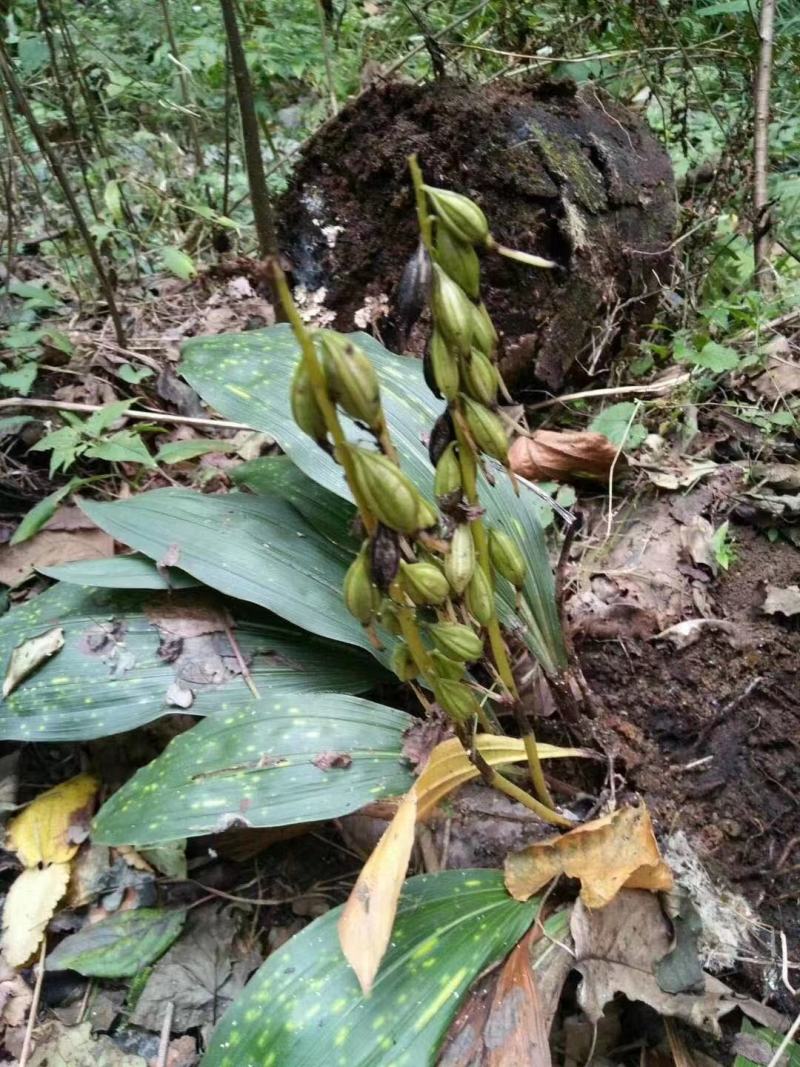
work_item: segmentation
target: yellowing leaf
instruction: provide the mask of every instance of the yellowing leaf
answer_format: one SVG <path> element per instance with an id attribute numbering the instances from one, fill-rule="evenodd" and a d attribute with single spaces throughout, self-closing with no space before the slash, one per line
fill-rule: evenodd
<path id="1" fill-rule="evenodd" d="M 75 854 L 85 835 L 84 829 L 91 813 L 93 799 L 100 783 L 91 775 L 83 774 L 67 781 L 39 795 L 8 827 L 8 847 L 16 852 L 26 867 L 52 863 L 67 863 Z"/>
<path id="2" fill-rule="evenodd" d="M 460 785 L 479 775 L 457 737 L 438 744 L 433 750 L 423 773 L 401 802 L 393 818 L 361 872 L 346 904 L 338 925 L 340 943 L 344 954 L 357 976 L 365 995 L 369 993 L 390 939 L 396 908 L 414 842 L 416 819 L 430 813 L 441 799 Z M 477 735 L 475 745 L 489 764 L 494 766 L 526 759 L 522 740 L 491 735 Z M 537 748 L 542 759 L 588 755 L 587 751 L 540 744 Z"/>
<path id="3" fill-rule="evenodd" d="M 661 891 L 672 887 L 672 876 L 670 870 L 660 856 L 647 809 L 642 805 L 619 810 L 576 828 L 560 836 L 547 839 L 509 856 L 505 865 L 506 886 L 513 897 L 519 900 L 526 900 L 559 874 L 581 880 L 581 899 L 588 908 L 601 908 L 610 902 L 622 887 Z"/>
<path id="4" fill-rule="evenodd" d="M 433 810 L 438 802 L 460 785 L 479 776 L 479 772 L 470 761 L 468 754 L 456 737 L 437 744 L 415 786 L 418 800 L 418 817 L 422 818 Z M 526 760 L 523 740 L 493 735 L 478 735 L 474 744 L 488 764 L 495 766 Z M 537 744 L 540 759 L 584 757 L 592 754 L 586 749 L 566 748 L 545 744 Z"/>
<path id="5" fill-rule="evenodd" d="M 43 634 L 25 641 L 12 650 L 2 689 L 3 700 L 26 678 L 38 667 L 64 646 L 63 627 L 56 627 Z"/>
<path id="6" fill-rule="evenodd" d="M 55 863 L 43 868 L 35 868 L 23 871 L 10 887 L 5 902 L 3 914 L 2 952 L 9 964 L 16 967 L 24 965 L 36 952 L 47 924 L 66 889 L 69 879 L 69 863 Z"/>
<path id="7" fill-rule="evenodd" d="M 344 908 L 338 923 L 339 938 L 343 953 L 355 972 L 364 994 L 369 994 L 380 964 L 389 942 L 398 902 L 414 841 L 417 812 L 416 786 L 408 792 L 361 872 Z"/>

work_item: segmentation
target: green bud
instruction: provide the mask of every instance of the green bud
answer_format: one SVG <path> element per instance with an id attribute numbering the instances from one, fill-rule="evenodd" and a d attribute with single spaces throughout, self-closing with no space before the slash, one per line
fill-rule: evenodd
<path id="1" fill-rule="evenodd" d="M 323 356 L 323 364 L 331 396 L 349 415 L 373 428 L 379 423 L 381 416 L 380 390 L 377 376 L 371 362 L 364 352 L 344 336 L 334 331 L 326 330 L 319 332 Z"/>
<path id="2" fill-rule="evenodd" d="M 442 604 L 447 598 L 450 592 L 447 579 L 434 564 L 423 562 L 410 564 L 401 562 L 401 573 L 403 587 L 415 604 L 421 606 Z"/>
<path id="3" fill-rule="evenodd" d="M 472 245 L 484 245 L 489 237 L 489 226 L 484 212 L 470 198 L 452 191 L 426 186 L 424 188 L 440 220 L 461 240 Z"/>
<path id="4" fill-rule="evenodd" d="M 366 551 L 362 550 L 349 567 L 343 582 L 343 593 L 346 609 L 365 626 L 370 622 L 380 603 L 380 599 L 378 591 L 371 581 Z"/>
<path id="5" fill-rule="evenodd" d="M 481 566 L 477 566 L 467 587 L 465 595 L 466 605 L 470 613 L 481 625 L 486 626 L 494 615 L 494 597 L 490 582 Z"/>
<path id="6" fill-rule="evenodd" d="M 469 430 L 478 448 L 483 452 L 507 464 L 508 443 L 505 429 L 499 417 L 482 405 L 467 397 L 462 395 L 464 413 Z"/>
<path id="7" fill-rule="evenodd" d="M 456 681 L 463 677 L 466 667 L 464 662 L 452 659 L 446 656 L 437 649 L 433 649 L 430 653 L 430 658 L 434 666 L 433 672 L 435 677 L 447 679 Z"/>
<path id="8" fill-rule="evenodd" d="M 406 644 L 401 643 L 396 646 L 391 658 L 391 668 L 398 677 L 400 681 L 405 682 L 412 680 L 417 677 L 419 672 L 410 650 Z"/>
<path id="9" fill-rule="evenodd" d="M 480 712 L 480 706 L 476 696 L 472 689 L 460 682 L 447 679 L 439 679 L 433 682 L 433 691 L 436 701 L 449 717 L 459 723 L 466 723 Z"/>
<path id="10" fill-rule="evenodd" d="M 461 240 L 446 227 L 437 227 L 435 254 L 436 261 L 447 274 L 473 299 L 478 299 L 480 284 L 480 265 L 478 257 L 473 246 Z"/>
<path id="11" fill-rule="evenodd" d="M 472 314 L 472 346 L 491 358 L 495 353 L 498 342 L 498 336 L 495 329 L 485 304 L 482 302 L 471 306 Z"/>
<path id="12" fill-rule="evenodd" d="M 461 491 L 462 487 L 461 469 L 457 454 L 455 442 L 451 442 L 447 447 L 436 465 L 434 485 L 434 493 L 437 498 L 446 497 Z"/>
<path id="13" fill-rule="evenodd" d="M 449 350 L 447 344 L 439 331 L 434 329 L 429 346 L 430 367 L 437 387 L 442 396 L 449 400 L 453 400 L 459 391 L 459 372 L 458 361 Z"/>
<path id="14" fill-rule="evenodd" d="M 382 454 L 355 447 L 349 447 L 358 487 L 369 509 L 385 526 L 403 533 L 413 533 L 417 530 L 436 523 L 437 518 L 430 506 L 421 496 L 413 483 L 390 459 Z"/>
<path id="15" fill-rule="evenodd" d="M 498 385 L 498 374 L 494 365 L 483 352 L 473 347 L 468 357 L 462 361 L 463 382 L 465 391 L 475 400 L 489 407 L 496 405 Z"/>
<path id="16" fill-rule="evenodd" d="M 459 354 L 466 354 L 469 350 L 474 324 L 473 306 L 461 287 L 438 265 L 433 264 L 433 286 L 431 300 L 431 307 L 436 327 L 453 351 Z"/>
<path id="17" fill-rule="evenodd" d="M 445 655 L 454 659 L 469 662 L 479 659 L 483 653 L 483 640 L 469 627 L 460 623 L 440 622 L 429 627 L 430 636 L 437 648 Z"/>
<path id="18" fill-rule="evenodd" d="M 294 420 L 300 429 L 317 442 L 325 440 L 327 433 L 327 429 L 324 417 L 316 399 L 305 365 L 301 358 L 295 369 L 292 382 L 290 395 L 291 409 Z"/>
<path id="19" fill-rule="evenodd" d="M 452 588 L 457 595 L 462 595 L 474 572 L 476 563 L 475 548 L 471 529 L 469 524 L 465 523 L 456 527 L 451 541 L 450 550 L 445 559 L 445 574 Z"/>
<path id="20" fill-rule="evenodd" d="M 525 579 L 527 567 L 521 552 L 512 538 L 504 531 L 497 528 L 491 528 L 489 535 L 489 548 L 491 561 L 496 570 L 513 585 L 517 588 L 521 588 Z"/>

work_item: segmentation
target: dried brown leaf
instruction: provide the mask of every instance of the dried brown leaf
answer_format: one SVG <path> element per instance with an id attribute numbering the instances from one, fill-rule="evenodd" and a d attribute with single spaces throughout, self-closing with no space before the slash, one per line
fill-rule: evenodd
<path id="1" fill-rule="evenodd" d="M 156 597 L 145 605 L 145 612 L 150 621 L 164 633 L 175 638 L 192 638 L 225 631 L 230 622 L 226 609 L 215 604 L 191 589 L 181 596 L 172 593 Z"/>
<path id="2" fill-rule="evenodd" d="M 4 1027 L 16 1027 L 21 1025 L 25 1022 L 28 1010 L 32 1001 L 32 992 L 25 981 L 9 964 L 7 960 L 0 956 L 0 1033 Z"/>
<path id="3" fill-rule="evenodd" d="M 773 585 L 766 585 L 766 597 L 762 609 L 765 614 L 781 614 L 787 616 L 793 616 L 800 613 L 800 586 L 796 585 L 785 587 L 780 587 Z"/>
<path id="4" fill-rule="evenodd" d="M 565 481 L 581 476 L 599 479 L 607 479 L 618 450 L 603 434 L 587 431 L 559 431 L 537 430 L 530 437 L 520 436 L 515 439 L 509 448 L 509 462 L 513 471 L 523 477 L 533 480 L 551 480 Z"/>
<path id="5" fill-rule="evenodd" d="M 13 546 L 3 546 L 0 550 L 0 583 L 13 587 L 18 586 L 33 576 L 37 568 L 51 567 L 63 563 L 86 559 L 107 558 L 114 555 L 113 538 L 96 528 L 71 531 L 58 531 L 44 530 L 20 544 Z"/>
<path id="6" fill-rule="evenodd" d="M 64 646 L 63 627 L 55 627 L 45 633 L 27 640 L 12 650 L 2 689 L 2 696 L 4 700 L 25 679 Z"/>
<path id="7" fill-rule="evenodd" d="M 622 809 L 583 825 L 560 836 L 536 843 L 508 857 L 505 866 L 505 881 L 511 895 L 520 900 L 526 900 L 558 875 L 563 874 L 581 880 L 581 900 L 590 908 L 604 908 L 624 886 L 659 891 L 672 888 L 672 875 L 660 856 L 646 807 L 641 805 Z"/>
<path id="8" fill-rule="evenodd" d="M 484 1032 L 484 1040 L 487 1050 L 485 1061 L 486 1067 L 502 1067 L 513 1064 L 517 1067 L 550 1067 L 551 1061 L 548 1030 L 531 963 L 530 947 L 536 931 L 531 931 L 517 945 L 508 958 L 500 973 Z"/>
<path id="9" fill-rule="evenodd" d="M 339 938 L 344 955 L 354 970 L 365 995 L 369 993 L 390 938 L 398 901 L 414 841 L 417 812 L 417 789 L 413 787 L 406 795 L 393 819 L 361 872 L 345 906 L 338 923 Z"/>
<path id="10" fill-rule="evenodd" d="M 16 967 L 23 966 L 36 952 L 45 929 L 67 887 L 69 879 L 69 863 L 64 862 L 39 868 L 35 867 L 22 872 L 11 886 L 6 897 L 3 912 L 2 953 L 9 964 Z"/>

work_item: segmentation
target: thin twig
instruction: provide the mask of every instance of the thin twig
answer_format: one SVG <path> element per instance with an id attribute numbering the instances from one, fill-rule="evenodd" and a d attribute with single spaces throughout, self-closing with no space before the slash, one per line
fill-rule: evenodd
<path id="1" fill-rule="evenodd" d="M 430 41 L 438 41 L 482 10 L 488 4 L 490 0 L 481 0 L 475 6 L 441 30 L 424 38 L 422 42 L 386 69 L 380 76 L 383 80 L 387 80 L 399 69 L 415 56 L 427 48 Z"/>
<path id="2" fill-rule="evenodd" d="M 244 659 L 230 623 L 226 617 L 223 622 L 225 632 L 237 663 L 244 679 L 251 692 L 256 699 L 260 699 L 260 693 L 253 679 L 248 666 Z"/>
<path id="3" fill-rule="evenodd" d="M 44 964 L 46 952 L 46 937 L 43 937 L 40 951 L 37 975 L 34 991 L 19 1061 L 19 1067 L 26 1067 L 31 1051 L 33 1031 L 40 1001 L 45 970 Z"/>
<path id="4" fill-rule="evenodd" d="M 541 410 L 559 404 L 578 400 L 609 396 L 647 394 L 660 395 L 688 382 L 691 376 L 688 372 L 663 380 L 640 386 L 635 385 L 595 389 L 555 396 L 531 405 L 525 405 L 526 412 Z"/>
<path id="5" fill-rule="evenodd" d="M 760 47 L 758 68 L 754 94 L 754 178 L 753 197 L 754 217 L 753 224 L 755 263 L 754 282 L 758 288 L 765 288 L 768 283 L 770 266 L 769 259 L 771 221 L 769 215 L 768 174 L 769 100 L 772 64 L 775 0 L 762 0 L 759 27 Z"/>
<path id="6" fill-rule="evenodd" d="M 167 413 L 144 410 L 129 410 L 124 413 L 125 418 L 144 421 L 164 422 L 220 429 L 251 430 L 254 428 L 244 424 L 229 421 L 174 415 Z M 15 397 L 0 400 L 0 410 L 15 407 L 28 407 L 53 410 L 62 410 L 90 414 L 101 410 L 107 405 L 98 405 L 33 398 Z"/>
<path id="7" fill-rule="evenodd" d="M 170 1000 L 166 1006 L 164 1018 L 161 1031 L 158 1052 L 156 1060 L 156 1067 L 166 1067 L 174 1012 L 174 1003 Z"/>

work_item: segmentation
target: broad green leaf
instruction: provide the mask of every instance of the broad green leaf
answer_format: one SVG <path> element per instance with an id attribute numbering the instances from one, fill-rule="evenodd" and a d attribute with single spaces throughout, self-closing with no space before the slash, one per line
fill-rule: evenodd
<path id="1" fill-rule="evenodd" d="M 190 837 L 238 826 L 284 826 L 339 817 L 381 797 L 406 793 L 414 778 L 402 752 L 404 733 L 414 720 L 407 714 L 357 697 L 335 694 L 274 694 L 235 712 L 211 715 L 188 732 L 176 737 L 156 760 L 141 770 L 104 804 L 95 821 L 92 840 L 112 844 L 154 844 L 180 836 Z M 326 767 L 326 757 L 338 756 L 342 764 Z"/>
<path id="2" fill-rule="evenodd" d="M 621 448 L 634 449 L 641 445 L 647 434 L 646 428 L 634 418 L 637 406 L 634 402 L 621 402 L 609 406 L 593 419 L 588 428 L 591 431 L 602 434 L 614 445 Z"/>
<path id="3" fill-rule="evenodd" d="M 734 349 L 709 340 L 701 350 L 690 357 L 690 362 L 697 366 L 703 367 L 715 373 L 720 373 L 738 368 L 740 361 L 740 356 Z"/>
<path id="4" fill-rule="evenodd" d="M 80 931 L 65 938 L 47 958 L 46 967 L 49 971 L 73 970 L 87 977 L 118 978 L 134 976 L 164 953 L 178 936 L 185 920 L 185 911 L 156 908 L 141 908 L 116 913 L 97 923 L 86 925 Z"/>
<path id="5" fill-rule="evenodd" d="M 356 515 L 355 506 L 311 480 L 286 456 L 272 456 L 253 460 L 231 470 L 231 478 L 235 484 L 245 486 L 260 495 L 277 496 L 291 504 L 318 532 L 352 556 L 358 551 L 358 540 L 351 534 Z"/>
<path id="6" fill-rule="evenodd" d="M 123 363 L 116 372 L 119 378 L 129 384 L 138 384 L 155 373 L 151 368 L 146 366 L 140 367 L 136 367 L 129 363 Z"/>
<path id="7" fill-rule="evenodd" d="M 9 283 L 8 290 L 12 296 L 16 296 L 29 302 L 29 306 L 44 309 L 56 309 L 62 306 L 60 299 L 55 296 L 51 290 L 33 283 L 23 282 L 15 279 Z"/>
<path id="8" fill-rule="evenodd" d="M 122 219 L 122 207 L 120 186 L 118 180 L 109 180 L 105 186 L 103 194 L 104 203 L 108 212 L 112 222 L 117 223 Z"/>
<path id="9" fill-rule="evenodd" d="M 168 463 L 177 463 L 193 459 L 199 456 L 211 453 L 224 453 L 234 451 L 237 446 L 229 441 L 197 440 L 170 442 L 161 447 L 155 457 L 157 462 Z"/>
<path id="10" fill-rule="evenodd" d="M 506 893 L 500 872 L 485 870 L 445 871 L 408 880 L 403 888 L 389 950 L 383 961 L 370 996 L 365 998 L 338 945 L 337 922 L 342 909 L 338 907 L 312 923 L 269 957 L 219 1024 L 200 1067 L 315 1067 L 324 1063 L 328 1067 L 426 1067 L 435 1063 L 437 1050 L 471 983 L 488 966 L 506 956 L 538 914 L 539 900 L 517 903 Z"/>
<path id="11" fill-rule="evenodd" d="M 197 269 L 191 257 L 176 247 L 165 247 L 160 254 L 163 268 L 183 280 L 190 280 L 196 277 Z"/>
<path id="12" fill-rule="evenodd" d="M 289 325 L 282 325 L 265 330 L 193 339 L 183 347 L 182 373 L 193 387 L 212 406 L 227 417 L 273 435 L 293 461 L 307 477 L 339 497 L 351 498 L 339 467 L 299 430 L 291 415 L 289 400 L 290 381 L 299 353 Z M 432 494 L 433 472 L 427 456 L 426 444 L 432 424 L 442 410 L 442 403 L 436 400 L 425 385 L 420 360 L 392 354 L 366 333 L 350 335 L 367 352 L 378 374 L 388 424 L 401 456 L 403 468 L 429 498 Z M 528 635 L 531 650 L 549 670 L 565 660 L 563 637 L 552 628 L 557 625 L 551 568 L 537 519 L 533 492 L 524 488 L 518 502 L 503 471 L 497 465 L 496 491 L 489 491 L 483 482 L 481 498 L 486 507 L 487 521 L 507 526 L 513 516 L 516 536 L 535 573 L 526 585 L 527 612 L 539 630 Z M 499 593 L 504 619 L 511 625 L 520 623 L 514 611 L 515 596 L 508 583 L 500 583 Z M 363 432 L 343 418 L 348 438 L 363 439 Z"/>
<path id="13" fill-rule="evenodd" d="M 56 626 L 64 628 L 64 647 L 0 703 L 0 739 L 51 741 L 88 739 L 118 733 L 181 709 L 168 700 L 168 689 L 175 684 L 192 691 L 191 714 L 232 714 L 253 703 L 252 694 L 239 672 L 227 635 L 219 632 L 177 641 L 156 623 L 165 602 L 176 606 L 197 604 L 193 591 L 162 593 L 83 589 L 75 585 L 60 584 L 0 617 L 0 670 L 5 670 L 14 648 Z M 227 608 L 233 615 L 233 632 L 257 688 L 265 699 L 274 691 L 300 693 L 307 691 L 365 692 L 388 677 L 371 657 L 345 646 L 313 638 L 252 607 L 205 596 L 202 603 Z"/>
<path id="14" fill-rule="evenodd" d="M 71 479 L 67 484 L 49 494 L 37 503 L 23 518 L 10 541 L 12 546 L 23 542 L 38 532 L 41 528 L 55 513 L 60 502 L 74 490 L 81 483 L 81 479 Z"/>
<path id="15" fill-rule="evenodd" d="M 156 562 L 142 555 L 132 554 L 122 556 L 76 561 L 50 567 L 38 567 L 39 572 L 53 579 L 85 587 L 111 588 L 127 590 L 146 589 L 178 589 L 196 587 L 199 582 L 175 567 L 159 568 Z"/>
<path id="16" fill-rule="evenodd" d="M 289 387 L 299 351 L 290 327 L 285 324 L 267 329 L 193 339 L 183 346 L 182 374 L 203 399 L 226 417 L 273 435 L 298 467 L 312 479 L 342 497 L 351 498 L 339 466 L 319 449 L 294 423 L 289 406 Z M 425 495 L 432 496 L 433 472 L 424 446 L 434 420 L 444 408 L 427 389 L 422 378 L 420 360 L 391 354 L 366 333 L 350 335 L 370 357 L 380 380 L 384 410 L 404 468 Z M 366 434 L 346 417 L 342 420 L 349 438 L 367 442 Z"/>
<path id="17" fill-rule="evenodd" d="M 23 427 L 34 420 L 32 416 L 9 416 L 11 417 L 0 418 L 0 435 L 4 435 L 17 432 Z"/>
<path id="18" fill-rule="evenodd" d="M 66 334 L 53 328 L 42 331 L 42 335 L 49 345 L 67 355 L 72 355 L 75 350 L 74 345 Z"/>
<path id="19" fill-rule="evenodd" d="M 345 611 L 342 601 L 342 582 L 353 553 L 338 548 L 305 521 L 298 511 L 282 499 L 238 493 L 206 496 L 189 490 L 161 489 L 112 503 L 81 501 L 81 505 L 90 519 L 118 540 L 158 561 L 171 549 L 176 550 L 181 569 L 226 594 L 261 605 L 310 632 L 370 649 L 363 627 Z"/>
<path id="20" fill-rule="evenodd" d="M 32 361 L 22 365 L 18 370 L 0 373 L 0 386 L 11 392 L 16 393 L 22 396 L 27 396 L 36 379 L 38 372 L 38 365 Z"/>

